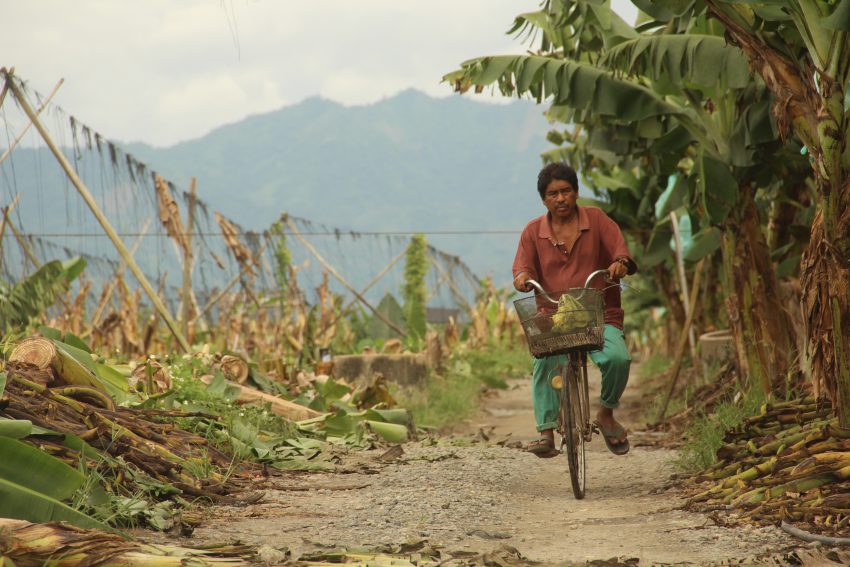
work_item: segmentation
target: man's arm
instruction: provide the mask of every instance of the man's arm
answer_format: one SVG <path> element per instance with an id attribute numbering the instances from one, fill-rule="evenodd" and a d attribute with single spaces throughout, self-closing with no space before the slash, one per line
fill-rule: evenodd
<path id="1" fill-rule="evenodd" d="M 603 213 L 600 223 L 601 231 L 600 231 L 603 248 L 608 255 L 609 258 L 613 258 L 613 262 L 607 268 L 612 279 L 619 279 L 628 275 L 632 275 L 638 271 L 637 264 L 631 256 L 619 226 L 609 217 Z"/>
<path id="2" fill-rule="evenodd" d="M 530 279 L 538 280 L 535 267 L 537 264 L 537 252 L 530 226 L 526 226 L 520 237 L 512 271 L 514 276 L 513 285 L 519 291 L 524 292 L 531 291 L 531 286 L 526 282 Z"/>

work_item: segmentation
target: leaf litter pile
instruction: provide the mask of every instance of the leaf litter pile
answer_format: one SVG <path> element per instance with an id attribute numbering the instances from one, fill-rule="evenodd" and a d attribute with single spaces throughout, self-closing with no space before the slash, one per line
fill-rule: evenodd
<path id="1" fill-rule="evenodd" d="M 259 489 L 292 470 L 334 470 L 340 454 L 350 450 L 406 441 L 413 427 L 407 410 L 397 408 L 382 379 L 360 388 L 322 376 L 300 374 L 288 382 L 274 381 L 237 356 L 201 353 L 158 361 L 152 358 L 137 364 L 122 364 L 94 355 L 78 337 L 43 328 L 41 336 L 22 340 L 7 355 L 0 377 L 0 502 L 0 517 L 44 523 L 27 526 L 17 521 L 0 525 L 0 555 L 26 565 L 23 536 L 43 539 L 54 529 L 77 530 L 74 541 L 90 541 L 86 529 L 112 542 L 104 533 L 129 527 L 144 527 L 186 535 L 202 520 L 196 503 L 250 504 L 263 499 Z M 204 564 L 208 555 L 198 552 L 191 561 Z M 80 543 L 81 548 L 94 549 L 90 543 Z"/>
<path id="2" fill-rule="evenodd" d="M 850 538 L 850 435 L 850 431 L 839 427 L 827 404 L 810 398 L 763 405 L 759 415 L 747 418 L 741 428 L 726 432 L 725 443 L 717 452 L 718 462 L 695 479 L 698 486 L 686 505 L 692 510 L 710 512 L 714 520 L 725 525 L 734 525 L 747 521 L 783 526 L 786 531 L 793 531 L 795 527 L 818 537 Z"/>

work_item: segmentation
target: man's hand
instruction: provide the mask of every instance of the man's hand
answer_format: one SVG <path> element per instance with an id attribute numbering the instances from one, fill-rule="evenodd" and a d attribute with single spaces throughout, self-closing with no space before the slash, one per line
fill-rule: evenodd
<path id="1" fill-rule="evenodd" d="M 611 279 L 616 280 L 622 278 L 628 274 L 628 270 L 625 264 L 617 260 L 612 263 L 608 268 L 609 275 Z"/>
<path id="2" fill-rule="evenodd" d="M 531 278 L 530 274 L 525 272 L 521 272 L 514 278 L 513 283 L 515 289 L 521 292 L 528 292 L 532 290 L 531 284 L 527 283 Z"/>

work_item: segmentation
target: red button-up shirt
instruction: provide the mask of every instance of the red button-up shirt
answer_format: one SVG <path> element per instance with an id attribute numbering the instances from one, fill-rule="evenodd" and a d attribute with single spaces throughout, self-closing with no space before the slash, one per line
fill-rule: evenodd
<path id="1" fill-rule="evenodd" d="M 627 258 L 630 264 L 629 272 L 633 273 L 635 265 L 618 225 L 599 208 L 586 206 L 578 206 L 579 233 L 571 251 L 567 252 L 563 246 L 559 246 L 554 236 L 549 213 L 528 222 L 521 235 L 513 266 L 513 274 L 515 278 L 521 273 L 526 272 L 547 291 L 559 291 L 584 286 L 587 277 L 595 270 L 606 269 L 618 258 Z M 622 308 L 619 286 L 612 286 L 604 293 L 605 307 L 605 323 L 623 329 L 624 312 Z M 601 288 L 605 286 L 604 278 L 594 278 L 593 287 Z"/>

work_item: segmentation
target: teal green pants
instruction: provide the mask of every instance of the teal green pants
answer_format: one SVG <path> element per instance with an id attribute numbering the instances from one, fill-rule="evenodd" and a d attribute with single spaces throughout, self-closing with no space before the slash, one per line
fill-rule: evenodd
<path id="1" fill-rule="evenodd" d="M 616 408 L 628 381 L 631 359 L 625 343 L 623 331 L 612 325 L 604 326 L 604 344 L 602 350 L 590 352 L 589 357 L 600 370 L 602 377 L 600 402 L 603 407 Z M 559 366 L 567 361 L 567 355 L 557 355 L 534 360 L 532 380 L 532 397 L 537 431 L 556 428 L 559 408 L 558 392 L 550 386 L 550 378 L 557 373 Z"/>

